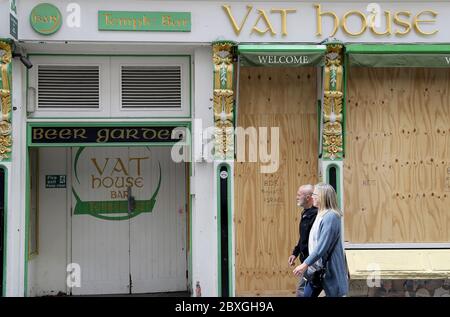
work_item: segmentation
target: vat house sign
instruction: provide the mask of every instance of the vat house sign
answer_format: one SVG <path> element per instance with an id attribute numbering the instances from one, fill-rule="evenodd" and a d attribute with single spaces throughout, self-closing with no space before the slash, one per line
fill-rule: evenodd
<path id="1" fill-rule="evenodd" d="M 72 190 L 74 198 L 74 215 L 88 215 L 105 220 L 126 220 L 137 216 L 143 213 L 151 213 L 155 205 L 163 176 L 159 159 L 149 147 L 125 147 L 107 148 L 81 147 L 72 149 L 73 165 Z"/>

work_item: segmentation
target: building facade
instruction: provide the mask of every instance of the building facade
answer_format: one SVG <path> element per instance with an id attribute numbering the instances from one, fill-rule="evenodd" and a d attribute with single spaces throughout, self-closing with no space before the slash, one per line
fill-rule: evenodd
<path id="1" fill-rule="evenodd" d="M 450 158 L 450 29 L 446 20 L 450 7 L 446 1 L 392 3 L 388 1 L 284 1 L 61 1 L 13 0 L 0 2 L 1 114 L 0 160 L 2 253 L 2 295 L 11 296 L 122 294 L 181 292 L 195 296 L 293 296 L 297 284 L 287 260 L 297 240 L 300 212 L 294 200 L 299 184 L 328 182 L 336 189 L 344 215 L 342 223 L 347 257 L 355 294 L 375 294 L 367 289 L 379 289 L 383 279 L 407 292 L 410 284 L 437 285 L 447 294 L 450 268 Z"/>

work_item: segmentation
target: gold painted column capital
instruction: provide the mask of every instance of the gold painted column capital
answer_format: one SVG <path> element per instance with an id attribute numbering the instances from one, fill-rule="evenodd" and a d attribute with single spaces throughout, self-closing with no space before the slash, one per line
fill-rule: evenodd
<path id="1" fill-rule="evenodd" d="M 324 77 L 323 106 L 322 121 L 323 119 L 323 158 L 333 160 L 343 158 L 343 118 L 344 84 L 344 70 L 343 63 L 344 57 L 343 52 L 344 48 L 342 43 L 336 42 L 324 43 L 327 47 L 325 58 Z"/>
<path id="2" fill-rule="evenodd" d="M 12 140 L 11 109 L 12 102 L 11 101 L 11 71 L 12 49 L 11 44 L 0 40 L 0 101 L 1 99 L 0 108 L 1 117 L 0 124 L 0 161 L 2 161 L 10 159 L 11 152 Z"/>
<path id="3" fill-rule="evenodd" d="M 215 137 L 215 160 L 234 160 L 234 122 L 233 124 L 235 95 L 234 84 L 234 71 L 235 51 L 236 43 L 229 41 L 213 42 L 214 85 L 213 89 Z"/>

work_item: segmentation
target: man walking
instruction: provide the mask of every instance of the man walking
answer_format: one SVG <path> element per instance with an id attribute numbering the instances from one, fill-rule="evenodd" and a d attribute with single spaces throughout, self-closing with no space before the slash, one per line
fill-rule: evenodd
<path id="1" fill-rule="evenodd" d="M 297 244 L 293 250 L 291 255 L 288 260 L 289 266 L 294 266 L 295 260 L 298 256 L 301 263 L 309 256 L 308 248 L 308 244 L 309 234 L 312 226 L 317 215 L 317 208 L 313 206 L 313 201 L 312 196 L 314 189 L 313 185 L 308 184 L 300 186 L 297 192 L 297 206 L 302 207 L 303 209 L 299 225 L 299 239 Z M 301 276 L 300 279 L 297 290 L 296 295 L 298 297 L 303 297 L 305 281 Z"/>

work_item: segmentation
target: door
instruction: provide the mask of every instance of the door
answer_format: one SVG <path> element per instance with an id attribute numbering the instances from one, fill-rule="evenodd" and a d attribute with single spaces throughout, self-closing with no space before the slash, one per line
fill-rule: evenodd
<path id="1" fill-rule="evenodd" d="M 114 148 L 78 148 L 73 151 L 73 174 L 72 261 L 81 265 L 81 288 L 73 288 L 72 294 L 114 294 L 160 292 L 186 290 L 186 230 L 185 181 L 184 164 L 172 162 L 170 155 L 170 148 L 126 147 Z"/>
<path id="2" fill-rule="evenodd" d="M 258 157 L 258 162 L 249 162 L 248 148 L 252 142 L 247 142 L 246 153 L 246 162 L 235 162 L 235 221 L 236 243 L 236 294 L 244 296 L 252 296 L 256 294 L 279 295 L 289 295 L 295 288 L 296 279 L 292 277 L 292 269 L 286 264 L 291 251 L 298 241 L 298 227 L 300 211 L 296 204 L 296 193 L 299 186 L 308 183 L 317 183 L 318 135 L 316 68 L 264 68 L 242 67 L 240 72 L 239 105 L 237 113 L 237 122 L 239 127 L 248 128 L 256 128 L 260 139 L 253 142 L 259 146 L 267 142 L 261 139 L 260 128 L 267 128 L 269 136 L 272 127 L 279 127 L 279 141 L 270 138 L 270 142 L 278 141 L 279 149 L 278 169 L 272 173 L 262 173 L 261 166 L 268 166 Z M 242 150 L 237 143 L 237 153 Z M 268 153 L 272 147 L 268 146 Z"/>
<path id="3" fill-rule="evenodd" d="M 152 149 L 151 153 L 152 161 L 161 165 L 161 185 L 157 194 L 157 203 L 151 213 L 145 213 L 130 219 L 130 268 L 132 283 L 132 293 L 181 291 L 187 290 L 186 233 L 186 171 L 184 163 L 174 163 L 170 157 L 171 147 Z M 131 148 L 129 157 L 138 157 L 142 150 L 138 148 Z M 157 171 L 156 164 L 153 169 Z"/>

